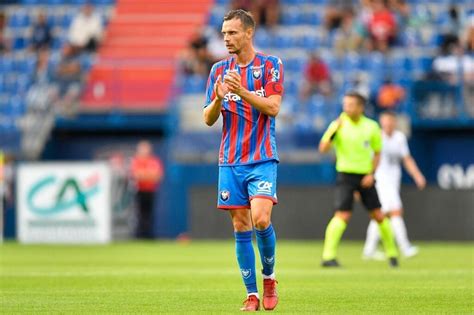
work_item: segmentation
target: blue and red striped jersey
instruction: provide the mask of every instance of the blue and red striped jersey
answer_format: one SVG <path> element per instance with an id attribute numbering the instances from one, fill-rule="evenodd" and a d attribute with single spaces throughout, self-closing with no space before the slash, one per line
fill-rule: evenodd
<path id="1" fill-rule="evenodd" d="M 233 93 L 229 92 L 225 95 L 222 105 L 221 113 L 223 118 L 223 126 L 221 143 L 219 153 L 219 165 L 224 166 L 249 164 L 278 159 L 275 135 L 275 118 L 262 113 Z M 246 66 L 238 66 L 234 56 L 220 61 L 213 65 L 207 83 L 205 107 L 209 105 L 215 97 L 214 86 L 216 78 L 220 75 L 222 80 L 225 74 L 232 69 L 238 71 L 242 79 L 242 86 L 251 92 L 259 96 L 264 97 L 283 94 L 283 66 L 280 58 L 257 53 L 252 62 Z"/>

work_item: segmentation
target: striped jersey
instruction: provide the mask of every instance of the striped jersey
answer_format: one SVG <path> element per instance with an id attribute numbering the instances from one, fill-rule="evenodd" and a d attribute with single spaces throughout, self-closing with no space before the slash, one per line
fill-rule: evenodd
<path id="1" fill-rule="evenodd" d="M 219 166 L 230 166 L 250 164 L 271 160 L 278 160 L 275 135 L 275 118 L 262 113 L 233 93 L 228 92 L 223 99 L 221 112 L 223 119 L 223 126 L 221 143 L 219 153 Z M 220 61 L 213 65 L 207 83 L 205 108 L 209 105 L 215 97 L 214 86 L 216 78 L 221 75 L 221 80 L 230 69 L 238 71 L 242 79 L 242 86 L 251 92 L 259 96 L 264 97 L 283 94 L 283 66 L 281 60 L 274 56 L 268 56 L 257 52 L 255 58 L 246 66 L 240 66 L 236 64 L 236 60 L 233 56 Z"/>

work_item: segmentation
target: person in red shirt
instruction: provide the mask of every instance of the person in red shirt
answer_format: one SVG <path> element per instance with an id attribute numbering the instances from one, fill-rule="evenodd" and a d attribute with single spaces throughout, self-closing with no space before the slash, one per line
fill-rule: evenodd
<path id="1" fill-rule="evenodd" d="M 138 210 L 137 217 L 136 236 L 139 238 L 152 238 L 153 234 L 152 231 L 153 213 L 155 197 L 155 193 L 163 177 L 163 168 L 161 160 L 153 154 L 153 149 L 150 142 L 145 140 L 138 143 L 135 156 L 133 158 L 131 164 L 131 174 L 136 184 L 137 192 L 137 206 Z"/>
<path id="2" fill-rule="evenodd" d="M 372 6 L 373 12 L 371 17 L 368 23 L 368 31 L 370 35 L 369 50 L 377 50 L 383 52 L 387 51 L 387 50 L 395 41 L 397 33 L 397 26 L 396 22 L 395 17 L 392 12 L 388 9 L 387 4 L 387 0 L 372 0 Z"/>
<path id="3" fill-rule="evenodd" d="M 305 81 L 303 84 L 301 91 L 301 99 L 306 100 L 314 94 L 320 94 L 327 97 L 331 95 L 332 91 L 330 72 L 328 67 L 320 57 L 316 53 L 312 53 L 308 62 L 305 68 Z"/>

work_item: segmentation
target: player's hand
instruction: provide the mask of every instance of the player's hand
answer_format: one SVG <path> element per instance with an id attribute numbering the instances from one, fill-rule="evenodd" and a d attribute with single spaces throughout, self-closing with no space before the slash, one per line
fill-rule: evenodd
<path id="1" fill-rule="evenodd" d="M 361 186 L 364 188 L 369 188 L 373 186 L 375 181 L 374 176 L 375 175 L 369 174 L 368 174 L 364 176 L 361 181 Z"/>
<path id="2" fill-rule="evenodd" d="M 227 84 L 223 83 L 221 79 L 221 75 L 219 75 L 216 80 L 215 84 L 214 85 L 214 90 L 216 97 L 218 100 L 222 100 L 227 92 L 228 94 L 228 89 Z"/>
<path id="3" fill-rule="evenodd" d="M 423 190 L 426 186 L 426 181 L 425 177 L 421 174 L 417 175 L 419 176 L 415 176 L 414 180 L 416 185 L 419 190 Z"/>
<path id="4" fill-rule="evenodd" d="M 230 70 L 224 77 L 224 81 L 227 85 L 230 91 L 238 95 L 242 94 L 241 93 L 244 89 L 241 83 L 241 78 L 240 74 L 236 71 L 234 70 Z"/>

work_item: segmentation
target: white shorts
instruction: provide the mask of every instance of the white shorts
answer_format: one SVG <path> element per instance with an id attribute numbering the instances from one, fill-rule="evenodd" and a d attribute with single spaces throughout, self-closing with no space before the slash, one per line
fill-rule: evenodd
<path id="1" fill-rule="evenodd" d="M 400 189 L 398 185 L 388 184 L 384 183 L 384 184 L 376 182 L 376 187 L 379 199 L 382 206 L 382 212 L 386 214 L 390 212 L 390 211 L 402 209 L 403 207 L 400 195 Z"/>

